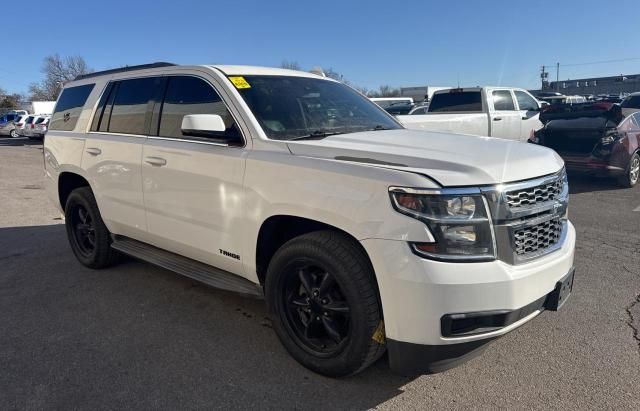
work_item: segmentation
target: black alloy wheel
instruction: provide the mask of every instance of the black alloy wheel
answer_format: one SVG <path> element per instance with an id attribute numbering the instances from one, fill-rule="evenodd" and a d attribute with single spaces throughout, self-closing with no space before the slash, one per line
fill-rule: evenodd
<path id="1" fill-rule="evenodd" d="M 300 346 L 313 355 L 320 357 L 332 356 L 341 351 L 349 337 L 350 329 L 350 323 L 349 319 L 350 309 L 349 305 L 333 275 L 322 268 L 312 263 L 299 262 L 292 265 L 290 270 L 286 273 L 285 288 L 282 302 L 288 325 L 295 336 Z"/>
<path id="2" fill-rule="evenodd" d="M 71 215 L 71 219 L 70 223 L 73 228 L 73 239 L 82 255 L 88 257 L 94 253 L 96 248 L 96 235 L 94 222 L 93 218 L 87 209 L 82 204 L 76 204 L 70 215 Z"/>

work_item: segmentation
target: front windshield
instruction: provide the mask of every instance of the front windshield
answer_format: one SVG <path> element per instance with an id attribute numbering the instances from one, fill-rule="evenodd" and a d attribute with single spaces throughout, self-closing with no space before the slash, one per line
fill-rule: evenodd
<path id="1" fill-rule="evenodd" d="M 247 83 L 238 90 L 257 119 L 268 137 L 272 139 L 287 140 L 305 138 L 321 138 L 329 135 L 374 130 L 397 129 L 402 128 L 379 107 L 347 86 L 337 82 L 312 78 L 289 76 L 243 76 Z"/>

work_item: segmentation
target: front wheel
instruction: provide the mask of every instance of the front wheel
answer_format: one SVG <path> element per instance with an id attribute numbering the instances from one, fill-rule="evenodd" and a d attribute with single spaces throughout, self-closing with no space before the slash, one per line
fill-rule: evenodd
<path id="1" fill-rule="evenodd" d="M 10 135 L 12 138 L 16 138 L 20 136 L 19 135 L 17 129 L 14 129 L 10 131 Z"/>
<path id="2" fill-rule="evenodd" d="M 354 374 L 364 369 L 380 357 L 384 351 L 383 340 L 374 337 L 381 326 L 382 315 L 373 270 L 367 257 L 356 241 L 339 232 L 327 231 L 318 231 L 299 236 L 286 243 L 277 251 L 269 265 L 265 287 L 267 303 L 277 335 L 290 354 L 304 366 L 320 374 L 336 377 Z"/>
<path id="3" fill-rule="evenodd" d="M 636 152 L 631 156 L 628 167 L 626 171 L 625 175 L 620 178 L 620 182 L 622 186 L 629 188 L 633 187 L 637 184 L 640 179 L 640 154 Z"/>

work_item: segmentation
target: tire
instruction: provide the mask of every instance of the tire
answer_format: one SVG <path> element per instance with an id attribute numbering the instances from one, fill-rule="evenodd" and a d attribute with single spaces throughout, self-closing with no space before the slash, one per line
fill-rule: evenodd
<path id="1" fill-rule="evenodd" d="M 338 377 L 356 374 L 375 362 L 385 351 L 384 340 L 372 338 L 381 325 L 382 313 L 374 273 L 368 258 L 356 241 L 341 233 L 332 231 L 316 231 L 295 238 L 287 242 L 275 253 L 268 267 L 265 288 L 266 301 L 276 333 L 288 352 L 305 367 L 320 374 L 332 377 Z"/>
<path id="2" fill-rule="evenodd" d="M 116 263 L 118 258 L 118 253 L 111 248 L 111 235 L 101 217 L 94 195 L 89 187 L 82 187 L 72 191 L 67 200 L 65 208 L 65 222 L 68 239 L 73 252 L 78 260 L 87 267 L 94 269 L 106 268 Z"/>
<path id="3" fill-rule="evenodd" d="M 16 130 L 15 128 L 10 131 L 10 137 L 14 138 L 18 138 L 19 136 L 17 129 Z"/>
<path id="4" fill-rule="evenodd" d="M 619 180 L 621 185 L 626 188 L 632 188 L 637 184 L 640 179 L 640 154 L 636 151 L 631 157 L 629 161 L 629 165 L 624 175 Z"/>

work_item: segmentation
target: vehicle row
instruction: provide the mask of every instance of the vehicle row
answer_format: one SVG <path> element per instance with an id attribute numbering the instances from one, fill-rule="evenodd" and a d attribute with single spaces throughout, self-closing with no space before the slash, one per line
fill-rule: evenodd
<path id="1" fill-rule="evenodd" d="M 0 135 L 9 136 L 14 138 L 23 136 L 32 139 L 42 139 L 47 132 L 50 119 L 50 115 L 40 115 L 18 114 L 13 113 L 9 114 L 6 114 L 0 117 Z"/>

